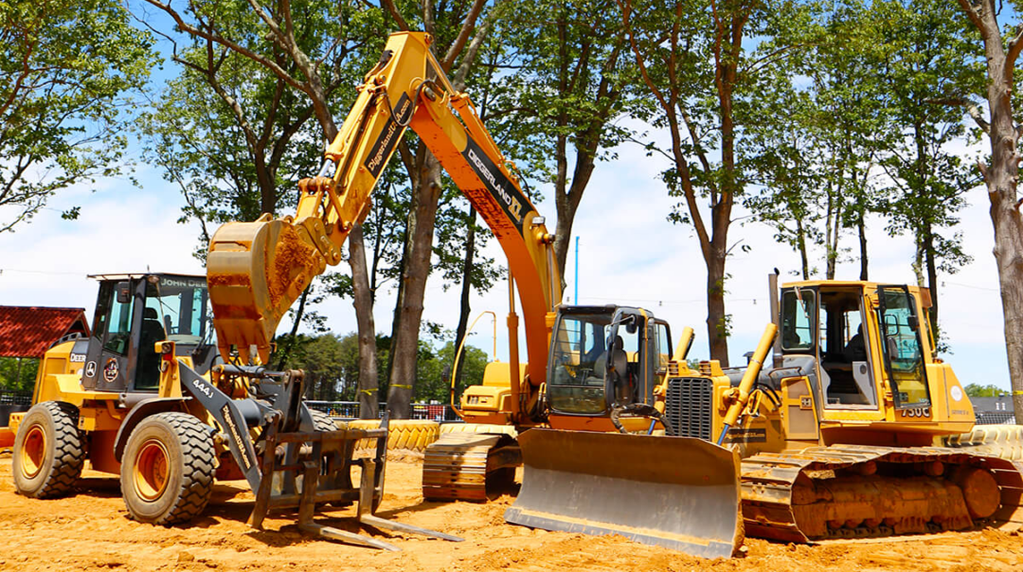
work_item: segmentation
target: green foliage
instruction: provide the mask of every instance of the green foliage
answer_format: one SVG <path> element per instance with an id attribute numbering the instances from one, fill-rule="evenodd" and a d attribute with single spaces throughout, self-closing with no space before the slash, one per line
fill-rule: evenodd
<path id="1" fill-rule="evenodd" d="M 341 337 L 331 333 L 316 335 L 297 334 L 292 340 L 289 335 L 277 336 L 278 348 L 291 343 L 288 360 L 283 366 L 290 369 L 303 369 L 306 373 L 306 395 L 308 399 L 336 401 L 357 401 L 359 368 L 358 351 L 358 336 L 354 332 Z M 377 364 L 385 364 L 389 342 L 388 338 L 377 336 Z M 380 395 L 386 395 L 386 384 L 383 382 Z M 379 371 L 380 381 L 385 381 L 384 371 Z M 276 362 L 279 356 L 273 356 L 272 361 Z"/>
<path id="2" fill-rule="evenodd" d="M 970 397 L 997 397 L 1009 395 L 1008 391 L 1002 389 L 995 385 L 991 384 L 982 386 L 978 384 L 971 383 L 966 385 L 964 389 L 966 394 Z"/>
<path id="3" fill-rule="evenodd" d="M 38 372 L 39 360 L 32 358 L 18 358 L 0 357 L 0 388 L 11 391 L 33 391 L 36 378 Z"/>
<path id="4" fill-rule="evenodd" d="M 417 364 L 417 381 L 415 387 L 415 401 L 420 402 L 436 401 L 443 404 L 449 403 L 450 395 L 450 379 L 452 374 L 455 348 L 453 342 L 448 342 L 438 349 L 421 339 Z M 461 385 L 456 393 L 456 400 L 463 387 L 482 384 L 484 371 L 489 359 L 486 352 L 473 346 L 465 345 L 458 366 L 463 372 Z"/>
<path id="5" fill-rule="evenodd" d="M 850 228 L 862 233 L 868 213 L 881 217 L 889 234 L 911 233 L 917 244 L 917 267 L 929 266 L 927 283 L 933 287 L 935 270 L 952 273 L 970 260 L 961 250 L 961 236 L 948 230 L 958 222 L 955 212 L 965 204 L 961 195 L 977 181 L 975 172 L 949 145 L 965 138 L 961 107 L 947 104 L 976 89 L 982 79 L 976 64 L 977 52 L 967 41 L 966 24 L 952 4 L 938 0 L 893 0 L 866 3 L 859 0 L 847 0 L 825 6 L 806 3 L 802 18 L 780 20 L 772 38 L 758 45 L 757 53 L 767 55 L 795 44 L 803 47 L 795 55 L 766 68 L 759 104 L 767 117 L 787 117 L 787 121 L 754 123 L 745 142 L 763 192 L 747 198 L 746 205 L 756 216 L 776 229 L 778 238 L 802 253 L 805 278 L 815 272 L 813 248 L 823 248 L 826 277 L 834 277 L 835 267 L 849 249 L 841 246 L 840 235 Z"/>
<path id="6" fill-rule="evenodd" d="M 0 207 L 8 213 L 0 223 L 0 233 L 13 230 L 18 223 L 32 218 L 53 194 L 74 184 L 117 175 L 126 168 L 122 161 L 127 142 L 122 133 L 125 116 L 119 115 L 126 102 L 126 93 L 143 85 L 156 59 L 152 52 L 152 37 L 132 25 L 127 11 L 117 0 L 85 0 L 78 2 L 13 0 L 0 2 L 0 41 L 4 45 L 0 61 Z M 68 212 L 77 217 L 77 207 Z"/>
<path id="7" fill-rule="evenodd" d="M 293 340 L 289 358 L 285 367 L 306 370 L 307 399 L 335 401 L 357 401 L 359 367 L 357 334 L 353 332 L 341 337 L 331 332 L 313 336 L 298 334 Z M 436 347 L 428 339 L 420 338 L 417 360 L 414 401 L 448 403 L 451 372 L 454 350 L 452 341 Z M 486 352 L 475 347 L 466 345 L 458 368 L 464 368 L 463 385 L 481 384 L 488 359 Z M 377 336 L 377 359 L 380 383 L 379 396 L 383 399 L 389 388 L 385 369 L 391 340 L 384 336 Z M 0 380 L 6 379 L 6 362 L 0 359 Z M 288 341 L 289 336 L 278 336 L 277 340 L 279 348 Z"/>

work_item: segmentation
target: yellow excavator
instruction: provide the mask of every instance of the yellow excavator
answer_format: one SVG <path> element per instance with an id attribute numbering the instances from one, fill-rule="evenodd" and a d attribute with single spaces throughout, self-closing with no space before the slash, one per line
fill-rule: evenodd
<path id="1" fill-rule="evenodd" d="M 341 249 L 351 229 L 367 216 L 372 190 L 407 128 L 415 131 L 491 229 L 507 257 L 510 277 L 509 362 L 489 364 L 483 384 L 466 390 L 460 410 L 472 432 L 446 433 L 426 451 L 423 476 L 424 496 L 429 499 L 485 499 L 487 484 L 510 477 L 521 458 L 515 435 L 539 426 L 558 426 L 597 431 L 664 429 L 663 415 L 655 407 L 655 388 L 662 385 L 672 353 L 669 326 L 642 308 L 561 306 L 561 280 L 553 255 L 553 236 L 521 187 L 513 166 L 502 154 L 483 125 L 469 97 L 453 88 L 430 50 L 431 37 L 427 34 L 407 32 L 390 35 L 379 63 L 365 76 L 357 100 L 328 151 L 319 175 L 299 182 L 301 193 L 296 215 L 277 219 L 265 215 L 253 223 L 225 223 L 212 238 L 207 263 L 209 291 L 221 353 L 266 362 L 277 323 L 313 277 L 341 261 Z M 675 486 L 666 503 L 686 502 L 708 513 L 739 502 L 735 454 L 694 438 L 658 442 L 662 458 L 680 458 L 700 450 L 707 463 L 697 470 L 665 477 Z M 714 530 L 708 540 L 703 522 L 675 520 L 667 534 L 677 539 L 673 547 L 703 546 L 725 535 L 727 547 L 706 555 L 730 554 L 739 524 L 734 510 L 724 532 Z M 519 362 L 517 296 L 521 307 L 528 361 Z M 647 473 L 642 463 L 617 468 L 622 483 L 634 480 L 630 472 Z M 561 414 L 570 404 L 588 403 L 584 412 Z M 647 496 L 646 505 L 663 505 L 667 497 Z M 717 488 L 714 495 L 693 493 L 707 485 Z M 611 461 L 599 463 L 598 472 L 615 462 Z"/>

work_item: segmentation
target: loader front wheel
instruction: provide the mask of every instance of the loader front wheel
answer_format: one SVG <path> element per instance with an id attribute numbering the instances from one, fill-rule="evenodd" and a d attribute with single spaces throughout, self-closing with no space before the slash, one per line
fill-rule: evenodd
<path id="1" fill-rule="evenodd" d="M 123 499 L 131 518 L 143 522 L 166 525 L 188 521 L 202 512 L 207 504 L 212 490 L 215 470 L 215 451 L 209 428 L 193 415 L 177 412 L 164 412 L 145 418 L 132 432 L 128 440 L 122 461 L 120 478 Z"/>
<path id="2" fill-rule="evenodd" d="M 35 405 L 29 410 L 21 423 L 15 440 L 12 464 L 15 486 L 18 493 L 35 498 L 54 498 L 68 493 L 80 475 L 85 458 L 84 441 L 77 428 L 78 409 L 68 402 L 48 401 Z"/>

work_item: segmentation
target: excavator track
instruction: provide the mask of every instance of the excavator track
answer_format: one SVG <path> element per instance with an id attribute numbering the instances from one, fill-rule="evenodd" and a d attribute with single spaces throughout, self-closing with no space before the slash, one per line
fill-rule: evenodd
<path id="1" fill-rule="evenodd" d="M 424 499 L 440 501 L 458 500 L 487 501 L 488 495 L 511 486 L 514 480 L 515 467 L 521 464 L 521 454 L 513 436 L 506 434 L 488 434 L 465 432 L 442 433 L 439 439 L 426 448 L 424 458 L 422 485 Z"/>
<path id="2" fill-rule="evenodd" d="M 825 447 L 812 447 L 796 452 L 762 453 L 743 460 L 741 469 L 742 511 L 747 536 L 803 543 L 834 538 L 871 537 L 965 529 L 980 526 L 993 526 L 1010 529 L 1023 528 L 1023 462 L 1007 460 L 977 452 L 938 447 L 898 448 L 849 445 L 836 445 Z"/>

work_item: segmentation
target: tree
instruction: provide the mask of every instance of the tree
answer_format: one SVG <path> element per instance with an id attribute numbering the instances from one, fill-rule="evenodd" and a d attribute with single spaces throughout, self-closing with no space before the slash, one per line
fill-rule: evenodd
<path id="1" fill-rule="evenodd" d="M 453 342 L 448 342 L 438 349 L 426 341 L 421 341 L 418 368 L 419 383 L 415 395 L 418 402 L 436 401 L 440 403 L 448 403 L 450 395 L 450 378 L 455 348 Z M 458 366 L 463 373 L 464 383 L 457 386 L 455 390 L 468 385 L 477 385 L 482 384 L 484 371 L 488 362 L 486 352 L 468 344 L 463 350 Z M 456 398 L 461 392 L 456 391 Z"/>
<path id="2" fill-rule="evenodd" d="M 763 94 L 749 102 L 756 110 L 741 142 L 752 174 L 764 188 L 762 192 L 746 196 L 745 204 L 757 218 L 773 226 L 781 239 L 791 244 L 800 253 L 804 280 L 817 272 L 812 249 L 823 248 L 823 275 L 834 280 L 838 263 L 849 249 L 841 244 L 847 229 L 855 228 L 859 237 L 860 280 L 868 279 L 868 259 L 865 226 L 866 215 L 877 210 L 877 197 L 870 178 L 886 128 L 883 83 L 877 72 L 879 37 L 876 23 L 859 0 L 849 0 L 820 11 L 813 5 L 798 12 L 801 17 L 775 18 L 770 37 L 759 45 L 751 59 L 762 63 L 756 91 Z M 788 57 L 776 58 L 772 55 L 787 53 Z"/>
<path id="3" fill-rule="evenodd" d="M 0 388 L 12 391 L 32 391 L 36 380 L 40 360 L 33 358 L 22 358 L 0 357 Z"/>
<path id="4" fill-rule="evenodd" d="M 128 142 L 121 132 L 124 122 L 121 112 L 128 92 L 144 84 L 155 61 L 150 35 L 131 26 L 128 13 L 116 0 L 86 0 L 71 3 L 54 0 L 0 2 L 0 39 L 4 47 L 0 62 L 0 205 L 10 217 L 0 221 L 0 233 L 13 230 L 17 224 L 32 218 L 53 194 L 76 183 L 91 182 L 98 176 L 112 176 L 123 172 L 122 157 Z M 64 212 L 64 218 L 77 218 L 79 206 Z"/>
<path id="5" fill-rule="evenodd" d="M 1023 25 L 1015 26 L 1006 42 L 997 19 L 1002 4 L 991 0 L 958 0 L 960 6 L 979 34 L 985 50 L 987 75 L 986 98 L 989 116 L 985 119 L 976 104 L 965 97 L 961 99 L 978 125 L 988 136 L 991 152 L 987 162 L 979 162 L 978 166 L 987 188 L 995 239 L 994 254 L 998 269 L 1004 318 L 1004 332 L 1016 420 L 1023 420 L 1023 222 L 1020 212 L 1021 203 L 1017 195 L 1019 163 L 1023 159 L 1018 150 L 1021 129 L 1014 117 L 1013 90 L 1015 86 L 1015 64 L 1023 48 Z M 1017 15 L 1023 8 L 1023 4 L 1012 2 Z"/>
<path id="6" fill-rule="evenodd" d="M 940 342 L 938 323 L 939 295 L 938 271 L 953 274 L 971 259 L 961 249 L 961 235 L 950 230 L 958 223 L 956 212 L 965 205 L 964 193 L 978 182 L 973 170 L 949 146 L 965 137 L 966 131 L 959 108 L 938 104 L 948 93 L 980 91 L 982 81 L 978 67 L 971 65 L 979 55 L 966 39 L 966 23 L 956 16 L 955 7 L 941 0 L 875 2 L 869 11 L 881 30 L 879 45 L 883 47 L 883 57 L 875 64 L 887 106 L 887 126 L 882 158 L 879 163 L 887 175 L 889 197 L 883 210 L 889 214 L 888 232 L 895 234 L 907 231 L 912 234 L 916 248 L 914 266 L 918 284 L 930 288 L 932 303 L 930 311 L 931 325 Z"/>
<path id="7" fill-rule="evenodd" d="M 409 213 L 398 298 L 392 330 L 390 385 L 387 402 L 388 411 L 393 418 L 407 418 L 411 412 L 410 404 L 417 376 L 416 363 L 419 350 L 419 338 L 426 282 L 430 273 L 433 239 L 438 205 L 443 189 L 440 163 L 423 144 L 417 145 L 414 154 L 403 144 L 398 147 L 412 183 L 412 201 Z M 422 28 L 434 38 L 433 47 L 444 73 L 457 69 L 450 80 L 456 90 L 464 89 L 468 74 L 489 28 L 487 19 L 477 30 L 476 25 L 486 4 L 484 0 L 436 5 L 426 1 L 422 7 Z M 411 29 L 403 13 L 392 0 L 382 0 L 383 5 L 402 31 Z M 489 8 L 488 17 L 499 9 L 500 3 Z M 460 59 L 460 65 L 455 69 L 455 62 Z"/>
<path id="8" fill-rule="evenodd" d="M 971 383 L 966 385 L 964 389 L 968 397 L 998 397 L 1008 395 L 1006 391 L 993 384 L 982 386 L 978 384 Z"/>
<path id="9" fill-rule="evenodd" d="M 669 217 L 674 222 L 691 224 L 697 235 L 707 272 L 707 326 L 711 358 L 728 365 L 729 318 L 725 308 L 725 263 L 731 248 L 728 237 L 733 205 L 746 186 L 736 148 L 744 118 L 741 97 L 756 64 L 747 59 L 743 46 L 744 39 L 758 34 L 764 6 L 755 0 L 675 0 L 671 2 L 644 0 L 618 0 L 633 54 L 645 85 L 656 101 L 655 126 L 666 128 L 671 139 L 670 149 L 655 149 L 669 158 L 673 166 L 663 174 L 670 194 L 682 200 Z M 701 204 L 704 199 L 709 199 L 711 220 L 707 223 Z"/>
<path id="10" fill-rule="evenodd" d="M 502 36 L 514 50 L 514 74 L 506 80 L 513 86 L 507 102 L 498 100 L 494 114 L 510 113 L 521 131 L 521 140 L 535 146 L 546 163 L 543 167 L 553 188 L 557 218 L 554 247 L 559 273 L 564 277 L 567 254 L 571 244 L 573 223 L 583 195 L 599 159 L 634 133 L 615 121 L 633 106 L 642 91 L 628 44 L 614 0 L 518 0 L 514 5 L 515 18 L 506 20 Z"/>

